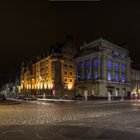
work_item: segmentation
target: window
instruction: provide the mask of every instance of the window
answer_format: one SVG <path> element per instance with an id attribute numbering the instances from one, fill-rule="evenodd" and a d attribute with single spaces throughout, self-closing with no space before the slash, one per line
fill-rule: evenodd
<path id="1" fill-rule="evenodd" d="M 90 60 L 86 60 L 84 64 L 84 73 L 85 79 L 90 80 Z"/>
<path id="2" fill-rule="evenodd" d="M 122 82 L 125 83 L 125 76 L 126 75 L 122 74 Z"/>
<path id="3" fill-rule="evenodd" d="M 70 64 L 70 68 L 73 68 L 72 64 L 71 66 Z"/>
<path id="4" fill-rule="evenodd" d="M 72 82 L 72 79 L 70 79 L 70 82 Z"/>
<path id="5" fill-rule="evenodd" d="M 119 56 L 119 53 L 116 49 L 114 52 L 115 56 Z"/>
<path id="6" fill-rule="evenodd" d="M 67 64 L 64 64 L 64 67 L 67 67 Z"/>
<path id="7" fill-rule="evenodd" d="M 94 58 L 96 59 L 93 59 L 93 63 L 94 67 L 98 68 L 98 58 Z"/>
<path id="8" fill-rule="evenodd" d="M 125 64 L 123 64 L 121 65 L 122 69 L 121 67 L 123 73 L 125 70 Z"/>
<path id="9" fill-rule="evenodd" d="M 95 75 L 95 79 L 99 78 L 98 77 L 98 72 L 96 70 Z"/>
<path id="10" fill-rule="evenodd" d="M 111 78 L 111 72 L 108 72 L 108 79 L 110 82 Z"/>
<path id="11" fill-rule="evenodd" d="M 117 72 L 115 75 L 115 82 L 118 82 L 119 80 L 119 76 Z"/>
<path id="12" fill-rule="evenodd" d="M 65 74 L 67 74 L 67 71 L 65 71 Z"/>
<path id="13" fill-rule="evenodd" d="M 107 66 L 108 68 L 112 68 L 112 61 L 110 60 L 107 61 Z"/>
<path id="14" fill-rule="evenodd" d="M 64 80 L 65 81 L 67 81 L 66 77 Z"/>
<path id="15" fill-rule="evenodd" d="M 70 72 L 70 75 L 72 75 L 72 72 Z"/>
<path id="16" fill-rule="evenodd" d="M 81 61 L 78 65 L 78 68 L 77 79 L 80 80 L 82 79 L 82 63 Z"/>
<path id="17" fill-rule="evenodd" d="M 118 71 L 119 69 L 119 64 L 117 63 L 115 63 L 115 71 Z"/>
<path id="18" fill-rule="evenodd" d="M 90 80 L 90 76 L 89 74 L 87 80 Z"/>

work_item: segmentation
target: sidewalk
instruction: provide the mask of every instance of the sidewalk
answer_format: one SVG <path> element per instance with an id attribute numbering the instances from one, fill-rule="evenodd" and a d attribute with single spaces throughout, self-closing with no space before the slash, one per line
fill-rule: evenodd
<path id="1" fill-rule="evenodd" d="M 20 102 L 12 100 L 1 100 L 0 103 L 0 105 L 11 105 L 20 104 Z"/>
<path id="2" fill-rule="evenodd" d="M 63 99 L 59 98 L 61 99 L 37 99 L 37 101 L 48 101 L 61 102 L 74 102 L 76 100 L 71 100 Z"/>
<path id="3" fill-rule="evenodd" d="M 120 100 L 114 100 L 110 101 L 106 100 L 89 100 L 91 101 L 87 100 L 88 101 L 81 100 L 77 101 L 79 100 L 75 101 L 80 104 L 86 104 L 90 105 L 95 104 L 111 104 L 124 103 L 131 103 L 136 101 L 128 100 L 122 100 L 124 101 Z"/>
<path id="4" fill-rule="evenodd" d="M 71 103 L 85 105 L 95 105 L 99 104 L 97 105 L 101 104 L 99 105 L 108 104 L 117 104 L 122 103 L 120 104 L 129 103 L 140 103 L 140 100 L 122 100 L 124 101 L 120 100 L 110 100 L 112 101 L 104 100 L 86 100 L 88 101 L 82 100 L 72 100 L 58 99 L 39 99 L 36 101 L 25 100 L 19 99 L 11 99 L 13 98 L 9 99 L 9 100 L 14 101 L 28 103 L 34 103 L 39 104 L 52 103 L 52 102 L 56 103 L 60 102 L 64 103 L 62 102 L 67 103 Z"/>

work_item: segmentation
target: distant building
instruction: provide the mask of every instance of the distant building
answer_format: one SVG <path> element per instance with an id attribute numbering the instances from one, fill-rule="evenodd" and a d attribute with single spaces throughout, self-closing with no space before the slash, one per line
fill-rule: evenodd
<path id="1" fill-rule="evenodd" d="M 131 90 L 133 93 L 137 93 L 140 94 L 140 71 L 136 69 L 132 69 L 131 72 Z"/>
<path id="2" fill-rule="evenodd" d="M 130 59 L 128 50 L 124 49 L 119 46 L 101 38 L 99 39 L 94 41 L 86 44 L 80 47 L 80 53 L 76 56 L 75 60 L 76 66 L 76 93 L 79 94 L 84 95 L 84 91 L 88 92 L 88 96 L 108 96 L 108 94 L 112 95 L 113 96 L 123 96 L 127 95 L 127 93 L 131 91 L 131 59 Z"/>

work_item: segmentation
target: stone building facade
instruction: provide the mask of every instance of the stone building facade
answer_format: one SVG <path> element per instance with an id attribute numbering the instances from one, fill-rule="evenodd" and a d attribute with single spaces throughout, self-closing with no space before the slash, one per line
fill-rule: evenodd
<path id="1" fill-rule="evenodd" d="M 101 97 L 108 96 L 109 93 L 113 96 L 125 96 L 130 90 L 131 92 L 130 84 L 131 86 L 131 59 L 130 59 L 128 50 L 127 50 L 108 41 L 101 38 L 99 39 L 94 41 L 86 44 L 80 47 L 80 53 L 75 57 L 76 69 L 76 94 L 84 95 L 84 91 L 88 92 L 88 96 L 103 96 Z"/>
<path id="2" fill-rule="evenodd" d="M 21 95 L 23 92 L 23 96 L 30 97 L 34 96 L 40 98 L 44 98 L 47 96 L 51 96 L 57 98 L 63 98 L 64 97 L 69 98 L 73 98 L 74 92 L 74 86 L 76 77 L 75 72 L 76 74 L 75 66 L 73 58 L 74 55 L 73 51 L 76 52 L 74 47 L 73 44 L 72 40 L 68 39 L 66 43 L 60 44 L 52 48 L 51 47 L 51 51 L 46 57 L 45 55 L 42 57 L 38 57 L 36 62 L 32 63 L 28 63 L 27 65 L 23 64 L 22 66 L 21 73 Z"/>
<path id="3" fill-rule="evenodd" d="M 131 89 L 132 93 L 136 93 L 140 94 L 140 71 L 136 69 L 132 69 L 131 72 Z"/>
<path id="4" fill-rule="evenodd" d="M 27 96 L 35 96 L 41 98 L 48 96 L 52 96 L 56 98 L 63 97 L 74 98 L 72 97 L 80 95 L 83 96 L 85 92 L 89 96 L 107 97 L 108 95 L 117 96 L 126 96 L 131 92 L 135 92 L 140 93 L 140 71 L 131 68 L 131 60 L 129 56 L 129 51 L 104 39 L 101 38 L 89 43 L 85 43 L 85 44 L 81 46 L 79 51 L 75 48 L 74 44 L 70 38 L 65 42 L 67 43 L 60 44 L 53 48 L 49 54 L 42 57 L 38 57 L 37 61 L 26 64 L 22 64 L 21 75 L 21 81 L 19 87 L 22 95 Z"/>

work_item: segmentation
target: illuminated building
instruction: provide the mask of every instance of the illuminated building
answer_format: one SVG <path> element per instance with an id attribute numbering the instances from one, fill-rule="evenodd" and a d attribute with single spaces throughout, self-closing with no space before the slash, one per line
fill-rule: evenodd
<path id="1" fill-rule="evenodd" d="M 53 46 L 50 52 L 46 55 L 37 57 L 37 59 L 34 63 L 22 64 L 21 74 L 20 91 L 23 96 L 34 96 L 39 98 L 52 97 L 59 98 L 59 97 L 63 98 L 64 97 L 71 98 L 80 94 L 83 96 L 86 90 L 89 96 L 95 96 L 106 97 L 110 94 L 113 96 L 127 96 L 129 92 L 135 91 L 140 92 L 140 71 L 135 70 L 131 68 L 131 61 L 128 50 L 127 50 L 104 39 L 101 38 L 90 43 L 86 43 L 80 47 L 80 51 L 77 53 L 77 49 L 73 45 L 71 39 L 67 39 L 66 43 L 58 44 L 54 48 Z"/>
<path id="2" fill-rule="evenodd" d="M 80 53 L 76 56 L 75 60 L 76 64 L 76 93 L 79 94 L 83 95 L 86 90 L 88 92 L 88 96 L 103 96 L 101 97 L 108 96 L 109 93 L 113 96 L 126 96 L 129 91 L 130 93 L 131 89 L 130 85 L 131 83 L 131 59 L 130 59 L 128 50 L 109 42 L 108 41 L 101 38 L 99 39 L 94 41 L 86 44 L 80 47 Z"/>
<path id="3" fill-rule="evenodd" d="M 58 97 L 65 98 L 63 97 L 69 98 L 73 98 L 74 94 L 74 86 L 76 77 L 75 72 L 75 66 L 73 58 L 74 55 L 73 50 L 75 49 L 73 46 L 73 42 L 69 39 L 65 42 L 67 43 L 60 44 L 52 48 L 50 54 L 42 57 L 38 57 L 36 62 L 28 64 L 29 65 L 22 65 L 21 76 L 21 93 L 23 93 L 23 95 L 27 97 L 34 96 L 39 98 L 43 98 L 47 96 L 49 97 L 53 97 L 53 95 L 56 99 Z"/>

